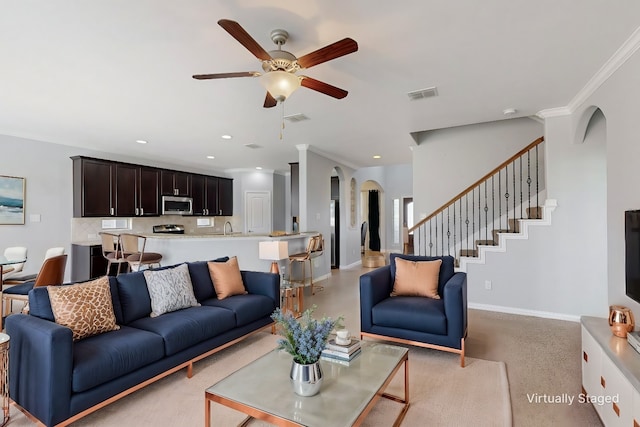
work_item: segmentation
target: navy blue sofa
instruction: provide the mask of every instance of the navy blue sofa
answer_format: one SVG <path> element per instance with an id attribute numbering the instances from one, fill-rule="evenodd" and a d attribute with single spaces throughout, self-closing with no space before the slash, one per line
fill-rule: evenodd
<path id="1" fill-rule="evenodd" d="M 460 363 L 464 368 L 464 342 L 467 332 L 467 280 L 466 273 L 454 271 L 454 258 L 450 256 L 436 257 L 390 254 L 390 264 L 360 276 L 360 297 L 361 337 L 369 337 L 411 345 L 426 347 L 460 354 Z M 438 292 L 441 299 L 411 296 L 390 296 L 394 286 L 396 257 L 414 261 L 425 261 L 442 259 L 439 275 Z"/>
<path id="2" fill-rule="evenodd" d="M 117 323 L 120 329 L 73 342 L 71 330 L 55 323 L 46 288 L 36 288 L 29 293 L 30 314 L 13 314 L 6 319 L 6 330 L 10 337 L 10 398 L 47 426 L 66 425 L 110 403 L 182 368 L 187 368 L 187 375 L 191 377 L 193 363 L 273 324 L 270 316 L 280 302 L 279 275 L 265 272 L 241 271 L 247 294 L 218 299 L 205 261 L 188 263 L 195 296 L 202 306 L 179 310 L 150 318 L 151 302 L 143 272 L 129 273 L 110 278 L 110 288 Z"/>

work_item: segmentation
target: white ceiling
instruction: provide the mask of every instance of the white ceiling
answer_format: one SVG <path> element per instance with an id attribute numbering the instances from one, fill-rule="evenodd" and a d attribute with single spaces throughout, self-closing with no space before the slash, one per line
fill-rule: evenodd
<path id="1" fill-rule="evenodd" d="M 0 133 L 117 153 L 145 159 L 219 171 L 260 166 L 270 170 L 288 171 L 288 163 L 298 161 L 297 144 L 309 144 L 311 149 L 355 167 L 411 162 L 412 132 L 504 119 L 504 108 L 517 108 L 515 117 L 530 116 L 544 109 L 566 106 L 640 25 L 640 2 L 633 0 L 490 0 L 486 1 L 466 0 L 309 0 L 305 1 L 227 0 L 4 0 L 0 12 Z M 302 87 L 284 103 L 284 115 L 303 113 L 311 120 L 287 124 L 282 142 L 279 138 L 282 110 L 262 108 L 265 93 L 257 79 L 245 78 L 199 81 L 190 78 L 194 74 L 261 70 L 259 61 L 216 23 L 221 17 L 237 21 L 267 51 L 275 48 L 268 36 L 273 29 L 285 28 L 291 36 L 284 48 L 298 57 L 348 36 L 360 44 L 357 52 L 306 70 L 304 74 L 350 91 L 348 96 L 340 101 Z M 438 97 L 411 102 L 405 93 L 437 85 Z M 223 134 L 234 135 L 230 142 L 219 138 Z M 260 145 L 260 149 L 245 148 L 248 143 Z M 134 143 L 139 138 L 150 142 L 144 145 Z"/>

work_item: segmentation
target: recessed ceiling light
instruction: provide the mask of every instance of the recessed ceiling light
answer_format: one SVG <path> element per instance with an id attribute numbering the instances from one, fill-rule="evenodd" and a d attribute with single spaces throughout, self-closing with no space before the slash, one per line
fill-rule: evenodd
<path id="1" fill-rule="evenodd" d="M 507 108 L 503 110 L 503 114 L 506 116 L 508 116 L 513 115 L 517 113 L 517 109 L 513 108 Z"/>
<path id="2" fill-rule="evenodd" d="M 258 167 L 260 166 L 256 167 L 257 170 L 262 170 L 262 167 Z"/>
<path id="3" fill-rule="evenodd" d="M 375 159 L 379 159 L 383 156 L 379 155 L 374 155 L 373 158 Z"/>
<path id="4" fill-rule="evenodd" d="M 207 159 L 215 159 L 215 156 L 211 155 L 206 156 Z"/>
<path id="5" fill-rule="evenodd" d="M 136 143 L 142 144 L 146 144 L 149 143 L 145 140 L 136 140 Z"/>
<path id="6" fill-rule="evenodd" d="M 227 134 L 223 135 L 220 137 L 223 139 L 229 140 L 232 139 L 232 136 Z"/>

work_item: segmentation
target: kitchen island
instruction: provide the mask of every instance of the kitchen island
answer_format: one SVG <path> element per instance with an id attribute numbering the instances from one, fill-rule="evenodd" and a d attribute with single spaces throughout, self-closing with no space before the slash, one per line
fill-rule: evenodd
<path id="1" fill-rule="evenodd" d="M 163 255 L 162 265 L 166 266 L 188 261 L 205 261 L 227 256 L 237 256 L 240 270 L 269 271 L 271 265 L 271 261 L 259 259 L 259 241 L 287 241 L 289 254 L 304 252 L 309 238 L 317 234 L 316 231 L 296 234 L 276 236 L 236 233 L 231 233 L 226 235 L 220 234 L 147 234 L 145 252 L 156 252 Z M 280 265 L 281 274 L 289 274 L 287 270 L 288 260 L 281 260 Z"/>

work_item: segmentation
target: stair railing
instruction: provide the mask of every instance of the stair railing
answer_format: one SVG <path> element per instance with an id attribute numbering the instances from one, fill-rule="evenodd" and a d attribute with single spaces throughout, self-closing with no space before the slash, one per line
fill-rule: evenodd
<path id="1" fill-rule="evenodd" d="M 518 219 L 533 218 L 540 218 L 540 192 L 545 188 L 541 170 L 545 164 L 541 146 L 545 138 L 540 137 L 512 156 L 408 230 L 413 236 L 413 254 L 432 256 L 452 255 L 457 259 L 461 256 L 477 256 L 477 246 L 497 244 L 497 232 L 519 232 Z"/>

